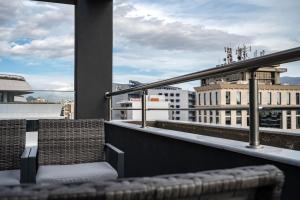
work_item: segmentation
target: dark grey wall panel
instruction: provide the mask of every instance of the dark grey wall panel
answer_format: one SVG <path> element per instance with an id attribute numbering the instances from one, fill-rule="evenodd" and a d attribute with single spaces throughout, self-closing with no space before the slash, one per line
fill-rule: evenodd
<path id="1" fill-rule="evenodd" d="M 277 166 L 284 171 L 286 178 L 282 198 L 287 200 L 298 199 L 299 187 L 300 171 L 299 167 L 252 156 L 247 155 L 226 150 L 202 145 L 152 134 L 145 132 L 110 124 L 106 124 L 105 127 L 106 142 L 110 143 L 122 150 L 125 154 L 125 177 L 135 177 L 150 176 L 162 174 L 182 173 L 218 169 L 224 169 L 242 166 L 270 164 Z"/>
<path id="2" fill-rule="evenodd" d="M 75 8 L 75 111 L 76 118 L 80 119 L 89 118 L 108 118 L 108 103 L 105 99 L 104 94 L 112 89 L 112 22 L 113 2 L 110 0 L 83 0 L 81 1 L 77 1 Z"/>

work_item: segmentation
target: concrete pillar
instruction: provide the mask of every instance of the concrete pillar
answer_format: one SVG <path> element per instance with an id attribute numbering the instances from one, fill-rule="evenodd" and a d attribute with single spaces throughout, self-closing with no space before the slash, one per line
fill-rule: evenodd
<path id="1" fill-rule="evenodd" d="M 97 1 L 93 0 L 86 0 L 82 1 L 77 1 L 75 8 L 75 114 L 77 119 L 94 118 L 102 118 L 109 119 L 109 108 L 108 101 L 105 97 L 105 92 L 112 91 L 112 46 L 113 40 L 112 31 L 113 25 L 112 21 L 113 15 L 113 4 L 112 0 Z"/>

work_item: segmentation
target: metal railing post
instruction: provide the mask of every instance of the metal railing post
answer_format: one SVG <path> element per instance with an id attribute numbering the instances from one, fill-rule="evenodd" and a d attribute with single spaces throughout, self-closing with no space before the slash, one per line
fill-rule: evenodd
<path id="1" fill-rule="evenodd" d="M 250 114 L 249 141 L 249 148 L 260 148 L 259 129 L 259 116 L 258 97 L 258 82 L 256 77 L 256 73 L 255 71 L 251 71 L 250 73 L 249 86 L 249 110 Z"/>
<path id="2" fill-rule="evenodd" d="M 147 113 L 146 108 L 147 110 L 146 105 L 146 100 L 147 90 L 143 90 L 142 93 L 142 102 L 141 100 L 142 107 L 142 111 L 141 109 L 142 113 L 142 128 L 145 128 L 147 126 L 146 117 L 146 111 Z"/>
<path id="3" fill-rule="evenodd" d="M 112 97 L 109 97 L 109 121 L 113 120 L 112 119 L 112 111 L 113 113 L 112 104 Z"/>
<path id="4" fill-rule="evenodd" d="M 106 95 L 110 92 L 106 92 L 105 95 L 105 96 L 108 101 L 108 107 L 109 111 L 108 116 L 108 120 L 111 121 L 112 119 L 112 114 L 113 110 L 112 105 L 112 98 L 114 97 L 110 96 L 108 96 Z"/>

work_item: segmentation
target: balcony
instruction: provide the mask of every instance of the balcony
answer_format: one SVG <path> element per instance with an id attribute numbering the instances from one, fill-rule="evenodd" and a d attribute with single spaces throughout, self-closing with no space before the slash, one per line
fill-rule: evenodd
<path id="1" fill-rule="evenodd" d="M 261 66 L 283 63 L 300 60 L 300 48 L 291 49 L 264 56 L 201 71 L 128 89 L 112 92 L 112 64 L 111 60 L 112 46 L 112 31 L 108 30 L 112 25 L 112 9 L 110 1 L 104 3 L 83 1 L 78 1 L 76 5 L 77 12 L 76 19 L 76 42 L 75 102 L 75 119 L 105 119 L 105 141 L 125 152 L 124 163 L 125 161 L 124 174 L 125 178 L 152 176 L 182 173 L 190 173 L 208 170 L 226 169 L 245 166 L 271 164 L 283 171 L 285 178 L 281 199 L 298 199 L 298 182 L 300 178 L 300 135 L 292 132 L 285 132 L 259 128 L 258 88 L 255 73 Z M 237 109 L 250 110 L 250 129 L 216 125 L 200 124 L 196 122 L 169 121 L 163 120 L 147 121 L 147 111 L 163 110 L 163 109 L 147 108 L 146 96 L 148 89 L 211 77 L 215 77 L 241 71 L 246 71 L 252 74 L 249 86 L 250 90 L 249 94 L 250 100 L 249 106 L 241 106 Z M 136 93 L 142 97 L 141 104 L 141 121 L 137 122 L 112 119 L 112 112 L 117 109 L 112 107 L 112 97 L 129 93 Z M 27 118 L 27 131 L 26 146 L 33 149 L 37 144 L 39 125 L 37 120 L 44 117 L 37 116 L 34 118 Z M 96 28 L 88 24 L 89 20 L 96 18 L 96 22 L 103 26 L 108 25 L 108 29 Z M 175 108 L 166 110 L 177 110 L 190 111 L 207 110 L 207 108 L 192 108 Z M 238 107 L 214 107 L 213 110 L 236 110 Z M 50 2 L 75 4 L 75 0 L 65 1 L 54 0 Z M 280 109 L 300 109 L 296 106 L 288 106 Z M 20 188 L 8 187 L 8 191 L 19 191 Z M 63 194 L 67 186 L 56 189 Z M 258 193 L 254 195 L 259 199 L 265 198 Z M 23 190 L 32 186 L 24 185 Z M 88 193 L 85 189 L 81 195 Z M 95 188 L 101 192 L 100 186 Z M 5 106 L 15 106 L 13 103 Z M 122 110 L 131 110 L 124 108 L 118 108 Z M 10 111 L 18 108 L 9 108 Z M 104 37 L 99 38 L 99 33 Z M 224 189 L 228 186 L 225 182 Z M 28 192 L 27 195 L 35 195 Z M 10 193 L 12 198 L 16 198 Z"/>
<path id="2" fill-rule="evenodd" d="M 285 183 L 283 188 L 282 199 L 293 199 L 297 196 L 298 190 L 297 182 L 300 175 L 300 136 L 297 132 L 280 130 L 265 128 L 260 128 L 258 132 L 250 132 L 250 134 L 259 134 L 258 140 L 258 144 L 263 146 L 248 148 L 255 143 L 249 143 L 249 128 L 243 128 L 209 124 L 201 124 L 197 122 L 169 121 L 163 120 L 147 121 L 147 111 L 152 110 L 166 110 L 164 109 L 146 108 L 145 90 L 149 87 L 155 87 L 159 84 L 166 85 L 169 80 L 158 83 L 154 83 L 140 87 L 108 93 L 105 94 L 109 101 L 110 111 L 110 115 L 115 110 L 142 110 L 142 121 L 127 121 L 107 120 L 105 123 L 105 133 L 106 141 L 125 152 L 125 166 L 124 177 L 140 177 L 179 173 L 189 173 L 208 170 L 224 169 L 236 167 L 256 165 L 271 164 L 276 166 L 284 172 L 285 176 Z M 132 109 L 126 107 L 115 109 L 111 107 L 111 96 L 129 92 L 133 90 L 142 91 L 142 108 Z M 37 141 L 37 133 L 32 131 L 38 131 L 38 124 L 37 124 L 28 129 L 27 138 L 28 146 L 35 146 Z M 231 106 L 227 108 L 221 107 L 214 107 L 213 109 L 220 110 L 237 109 Z M 173 110 L 198 110 L 194 108 L 173 108 Z M 240 106 L 238 109 L 248 109 L 248 106 Z M 298 109 L 290 106 L 282 109 Z M 180 77 L 174 79 L 183 79 L 191 75 Z M 252 123 L 251 127 L 259 124 Z M 175 82 L 179 80 L 170 79 Z M 198 72 L 199 77 L 202 72 Z M 201 110 L 206 108 L 197 108 Z M 250 107 L 253 106 L 250 102 Z M 266 58 L 259 58 L 263 60 Z"/>

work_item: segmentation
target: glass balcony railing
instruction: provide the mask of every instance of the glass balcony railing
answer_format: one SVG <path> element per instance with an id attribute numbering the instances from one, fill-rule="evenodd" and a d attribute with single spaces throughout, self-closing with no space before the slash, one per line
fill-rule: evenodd
<path id="1" fill-rule="evenodd" d="M 34 120 L 43 118 L 52 119 L 59 119 L 63 118 L 70 119 L 74 119 L 74 91 L 66 91 L 44 90 L 32 90 L 28 91 L 5 91 L 1 92 L 0 105 L 0 119 L 21 119 Z"/>

